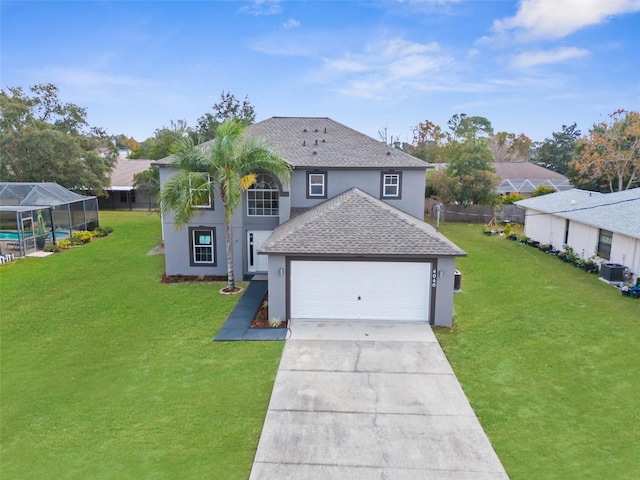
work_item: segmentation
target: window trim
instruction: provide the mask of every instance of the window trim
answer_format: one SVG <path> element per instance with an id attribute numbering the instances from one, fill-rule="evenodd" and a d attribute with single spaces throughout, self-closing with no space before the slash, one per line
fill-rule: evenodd
<path id="1" fill-rule="evenodd" d="M 278 181 L 274 176 L 266 173 L 258 173 L 256 176 L 256 182 L 246 190 L 246 215 L 249 217 L 253 217 L 272 218 L 280 216 L 280 198 L 281 194 Z M 275 208 L 271 206 L 270 210 L 277 210 L 277 213 L 267 215 L 263 214 L 251 213 L 251 204 L 250 193 L 253 192 L 274 192 L 278 195 L 276 199 L 277 205 Z M 269 177 L 276 187 L 269 189 L 261 189 L 253 188 L 258 182 L 260 176 Z M 253 207 L 257 212 L 258 208 Z M 254 203 L 258 199 L 253 199 Z M 273 199 L 268 200 L 273 202 Z M 264 211 L 264 206 L 262 208 Z M 263 197 L 262 201 L 264 201 Z"/>
<path id="2" fill-rule="evenodd" d="M 327 199 L 327 187 L 328 171 L 319 171 L 316 170 L 312 171 L 306 171 L 306 199 Z M 322 176 L 322 194 L 313 194 L 312 191 L 311 177 L 315 175 Z M 318 185 L 317 183 L 312 185 Z"/>
<path id="3" fill-rule="evenodd" d="M 189 227 L 188 231 L 189 237 L 189 254 L 190 266 L 197 267 L 215 267 L 217 266 L 216 227 L 210 227 L 200 226 L 198 227 Z M 212 253 L 212 261 L 208 262 L 196 261 L 196 254 L 195 250 L 197 246 L 206 247 L 206 245 L 197 245 L 195 242 L 196 236 L 195 238 L 196 232 L 211 232 L 211 239 L 212 243 L 210 248 Z"/>
<path id="4" fill-rule="evenodd" d="M 613 237 L 613 233 L 614 232 L 602 229 L 599 229 L 597 252 L 598 257 L 602 258 L 606 260 L 610 260 Z M 608 243 L 602 241 L 604 238 L 608 238 Z M 604 249 L 602 248 L 603 244 L 604 245 L 608 246 Z"/>
<path id="5" fill-rule="evenodd" d="M 191 197 L 191 192 L 199 189 L 195 188 L 191 188 L 191 175 L 202 175 L 207 178 L 207 182 L 211 182 L 211 178 L 208 172 L 189 172 L 189 183 L 190 199 Z M 209 202 L 206 204 L 196 204 L 198 205 L 192 203 L 192 208 L 203 209 L 214 209 L 213 200 L 210 192 L 209 191 Z"/>
<path id="6" fill-rule="evenodd" d="M 381 171 L 380 190 L 380 199 L 402 199 L 402 172 L 392 171 Z M 397 177 L 397 194 L 391 195 L 386 193 L 386 188 L 387 184 L 385 183 L 386 177 L 390 177 L 392 176 Z"/>

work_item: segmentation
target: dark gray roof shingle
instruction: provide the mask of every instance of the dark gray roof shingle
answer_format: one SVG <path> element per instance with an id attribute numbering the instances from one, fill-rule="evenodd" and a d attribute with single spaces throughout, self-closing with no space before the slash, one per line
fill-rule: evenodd
<path id="1" fill-rule="evenodd" d="M 404 256 L 408 257 L 465 256 L 463 251 L 429 225 L 356 188 L 353 188 L 320 204 L 277 227 L 262 247 L 259 253 L 274 254 L 324 255 L 347 256 Z"/>
<path id="2" fill-rule="evenodd" d="M 385 144 L 329 118 L 323 117 L 273 117 L 252 125 L 247 130 L 247 135 L 255 135 L 266 139 L 277 152 L 281 156 L 295 168 L 305 167 L 328 168 L 407 168 L 426 169 L 426 163 L 399 150 L 390 147 Z"/>
<path id="3" fill-rule="evenodd" d="M 266 140 L 274 151 L 294 168 L 367 168 L 378 169 L 383 168 L 422 169 L 426 170 L 428 164 L 423 161 L 326 117 L 273 117 L 247 127 L 246 135 L 260 137 Z M 157 166 L 167 166 L 172 162 L 169 156 L 152 163 Z"/>

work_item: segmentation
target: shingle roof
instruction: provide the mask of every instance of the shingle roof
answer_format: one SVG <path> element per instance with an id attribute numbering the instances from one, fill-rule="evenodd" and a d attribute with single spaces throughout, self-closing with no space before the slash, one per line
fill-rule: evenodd
<path id="1" fill-rule="evenodd" d="M 516 202 L 519 206 L 547 214 L 551 214 L 588 225 L 640 239 L 640 187 L 629 190 L 605 194 L 575 189 L 527 199 Z"/>
<path id="2" fill-rule="evenodd" d="M 310 167 L 315 168 L 384 168 L 427 169 L 427 164 L 423 161 L 365 135 L 327 117 L 273 117 L 247 127 L 246 135 L 261 137 L 269 143 L 272 149 L 294 168 Z M 160 166 L 170 164 L 169 157 L 153 163 Z"/>
<path id="3" fill-rule="evenodd" d="M 425 162 L 363 134 L 329 118 L 323 117 L 273 117 L 249 126 L 246 134 L 259 136 L 266 139 L 283 158 L 294 167 L 343 168 L 415 168 L 426 169 Z"/>
<path id="4" fill-rule="evenodd" d="M 356 188 L 353 188 L 318 205 L 277 227 L 260 249 L 260 253 L 339 256 L 404 256 L 408 257 L 465 256 L 463 251 L 429 225 Z"/>
<path id="5" fill-rule="evenodd" d="M 114 190 L 133 189 L 133 179 L 134 175 L 148 169 L 151 166 L 152 160 L 140 159 L 119 158 L 115 167 L 111 173 L 110 177 L 111 179 L 110 187 Z"/>
<path id="6" fill-rule="evenodd" d="M 501 180 L 510 179 L 520 179 L 541 180 L 552 179 L 565 180 L 568 178 L 557 172 L 545 168 L 536 164 L 528 162 L 494 162 L 493 166 L 495 166 L 496 174 Z"/>

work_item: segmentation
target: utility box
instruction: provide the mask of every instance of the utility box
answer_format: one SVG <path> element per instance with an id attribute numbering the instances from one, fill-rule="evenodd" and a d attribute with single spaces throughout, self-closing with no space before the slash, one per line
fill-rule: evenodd
<path id="1" fill-rule="evenodd" d="M 461 283 L 462 275 L 460 271 L 455 269 L 454 274 L 454 292 L 457 292 L 461 291 Z"/>
<path id="2" fill-rule="evenodd" d="M 604 263 L 600 265 L 600 270 L 599 277 L 608 282 L 623 282 L 625 272 L 626 268 L 624 265 L 612 263 Z"/>

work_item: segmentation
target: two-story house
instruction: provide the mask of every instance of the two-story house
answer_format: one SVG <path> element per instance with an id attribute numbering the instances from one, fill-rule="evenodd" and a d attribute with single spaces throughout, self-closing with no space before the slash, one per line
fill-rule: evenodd
<path id="1" fill-rule="evenodd" d="M 360 319 L 390 321 L 420 321 L 451 326 L 455 259 L 465 253 L 423 221 L 426 166 L 424 162 L 328 118 L 274 117 L 247 127 L 246 135 L 263 137 L 292 168 L 290 183 L 284 184 L 266 174 L 258 174 L 257 182 L 246 191 L 242 207 L 237 210 L 232 221 L 235 274 L 237 278 L 268 274 L 269 316 L 284 319 Z M 224 211 L 215 198 L 190 225 L 176 231 L 172 212 L 164 212 L 162 220 L 167 275 L 226 275 Z M 159 161 L 161 186 L 173 175 L 169 158 Z"/>

